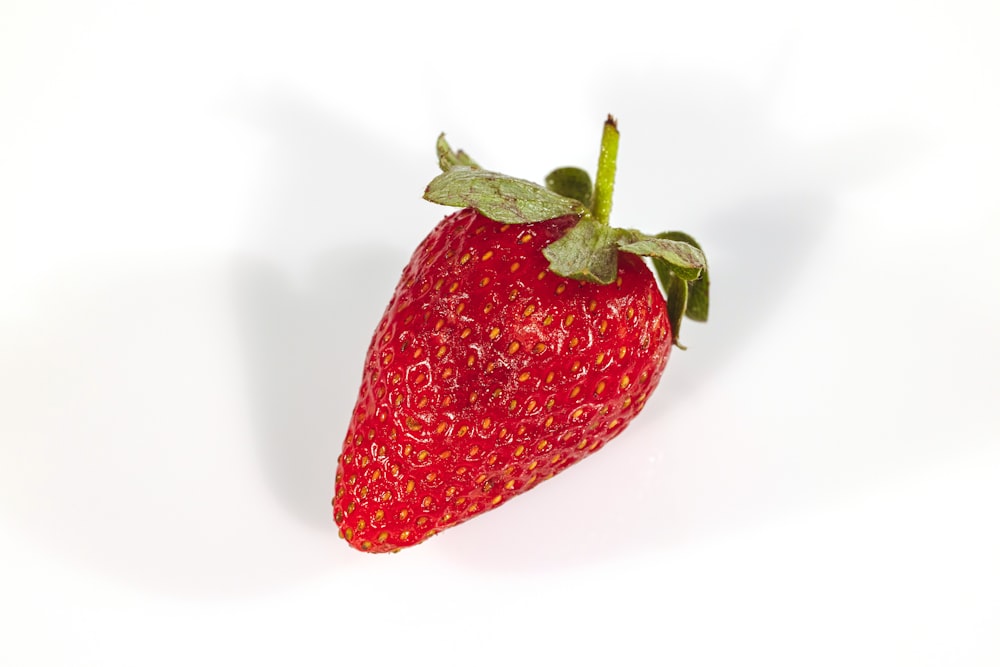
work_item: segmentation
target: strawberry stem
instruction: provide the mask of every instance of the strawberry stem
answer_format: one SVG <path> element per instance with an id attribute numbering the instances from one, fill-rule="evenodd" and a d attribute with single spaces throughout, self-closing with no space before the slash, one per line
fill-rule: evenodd
<path id="1" fill-rule="evenodd" d="M 609 113 L 603 129 L 593 200 L 593 215 L 600 224 L 605 225 L 609 224 L 614 186 L 619 139 L 619 134 L 616 121 Z"/>

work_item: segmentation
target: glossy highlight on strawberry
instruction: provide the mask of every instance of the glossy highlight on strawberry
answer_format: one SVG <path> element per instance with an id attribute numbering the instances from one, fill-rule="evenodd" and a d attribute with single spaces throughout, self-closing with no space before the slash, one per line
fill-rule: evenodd
<path id="1" fill-rule="evenodd" d="M 437 144 L 441 174 L 426 188 L 425 199 L 463 209 L 443 219 L 416 249 L 374 334 L 366 358 L 361 386 L 336 471 L 333 516 L 341 537 L 358 550 L 372 553 L 399 551 L 501 505 L 592 454 L 621 433 L 642 410 L 664 371 L 683 316 L 704 322 L 708 311 L 708 267 L 696 241 L 679 231 L 652 235 L 608 225 L 619 132 L 610 115 L 605 125 L 595 185 L 581 168 L 565 167 L 552 171 L 543 186 L 482 169 L 463 152 L 453 152 L 441 136 Z M 656 276 L 642 259 L 650 256 Z"/>

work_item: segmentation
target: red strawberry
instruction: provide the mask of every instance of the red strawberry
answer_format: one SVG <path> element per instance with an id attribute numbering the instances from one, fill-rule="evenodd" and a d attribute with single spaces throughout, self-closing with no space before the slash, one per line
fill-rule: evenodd
<path id="1" fill-rule="evenodd" d="M 550 173 L 549 189 L 486 171 L 439 139 L 439 157 L 444 173 L 432 182 L 424 197 L 440 203 L 470 207 L 445 218 L 417 248 L 374 335 L 366 361 L 361 389 L 339 461 L 333 517 L 351 547 L 379 553 L 417 544 L 432 535 L 500 505 L 596 451 L 623 430 L 640 411 L 661 377 L 686 304 L 695 320 L 707 316 L 707 277 L 703 277 L 704 259 L 687 235 L 648 236 L 607 226 L 618 133 L 613 119 L 606 122 L 596 192 L 591 196 L 589 175 L 569 167 Z M 652 255 L 671 302 L 670 311 L 652 274 L 638 254 Z"/>

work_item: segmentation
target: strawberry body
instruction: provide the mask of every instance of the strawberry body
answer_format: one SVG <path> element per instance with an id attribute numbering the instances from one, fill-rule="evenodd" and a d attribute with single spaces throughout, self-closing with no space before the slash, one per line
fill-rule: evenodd
<path id="1" fill-rule="evenodd" d="M 498 506 L 591 454 L 620 433 L 640 411 L 659 380 L 671 351 L 672 335 L 666 305 L 651 271 L 639 256 L 619 252 L 617 280 L 605 285 L 565 278 L 553 273 L 541 250 L 561 236 L 576 220 L 571 217 L 520 225 L 502 225 L 469 208 L 444 218 L 415 251 L 375 332 L 365 363 L 361 388 L 338 462 L 333 512 L 341 534 L 353 547 L 370 552 L 391 551 L 416 544 L 436 533 Z"/>

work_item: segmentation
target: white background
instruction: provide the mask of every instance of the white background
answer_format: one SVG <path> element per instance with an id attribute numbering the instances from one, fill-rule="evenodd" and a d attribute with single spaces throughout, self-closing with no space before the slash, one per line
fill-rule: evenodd
<path id="1" fill-rule="evenodd" d="M 611 2 L 167 2 L 4 0 L 0 16 L 0 665 L 670 664 L 675 665 L 1000 665 L 1000 276 L 1000 4 L 990 0 Z M 713 312 L 708 325 L 688 324 L 658 392 L 641 417 L 611 447 L 507 506 L 395 556 L 363 556 L 339 542 L 329 514 L 333 472 L 369 336 L 413 247 L 446 211 L 419 198 L 436 169 L 432 143 L 440 130 L 488 167 L 538 181 L 555 165 L 595 165 L 601 121 L 609 111 L 619 117 L 622 139 L 613 223 L 648 230 L 685 229 L 703 241 L 713 268 Z"/>

